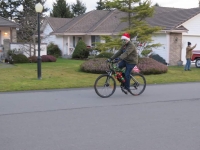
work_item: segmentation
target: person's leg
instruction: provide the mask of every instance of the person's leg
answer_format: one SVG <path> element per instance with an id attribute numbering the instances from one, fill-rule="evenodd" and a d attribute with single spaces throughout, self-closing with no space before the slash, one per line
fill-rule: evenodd
<path id="1" fill-rule="evenodd" d="M 188 59 L 188 70 L 190 70 L 191 64 L 191 59 Z"/>
<path id="2" fill-rule="evenodd" d="M 126 63 L 125 77 L 125 87 L 128 91 L 130 88 L 130 75 L 132 70 L 135 66 L 135 64 L 130 64 Z"/>
<path id="3" fill-rule="evenodd" d="M 187 58 L 186 61 L 185 70 L 188 70 L 188 66 L 189 62 Z"/>
<path id="4" fill-rule="evenodd" d="M 126 62 L 123 60 L 118 63 L 118 67 L 121 69 L 125 67 L 126 67 Z"/>

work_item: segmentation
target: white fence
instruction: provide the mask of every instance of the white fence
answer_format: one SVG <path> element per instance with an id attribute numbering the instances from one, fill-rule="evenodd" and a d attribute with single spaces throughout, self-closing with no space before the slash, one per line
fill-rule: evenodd
<path id="1" fill-rule="evenodd" d="M 10 50 L 16 50 L 14 51 L 18 53 L 22 53 L 27 57 L 29 57 L 34 55 L 34 48 L 35 50 L 36 56 L 38 56 L 38 47 L 37 43 L 36 45 L 31 44 L 15 43 L 10 43 Z M 40 53 L 41 57 L 43 55 L 47 55 L 47 44 L 45 43 L 41 43 L 40 46 Z"/>

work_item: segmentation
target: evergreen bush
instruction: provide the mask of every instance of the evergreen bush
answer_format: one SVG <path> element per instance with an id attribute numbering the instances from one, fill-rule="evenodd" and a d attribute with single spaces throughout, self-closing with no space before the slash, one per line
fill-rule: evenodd
<path id="1" fill-rule="evenodd" d="M 29 60 L 25 55 L 21 54 L 12 54 L 12 56 L 11 56 L 14 64 L 15 63 L 28 63 L 29 61 Z"/>
<path id="2" fill-rule="evenodd" d="M 50 43 L 47 47 L 47 53 L 48 55 L 52 55 L 57 58 L 63 55 L 62 54 L 62 53 L 59 47 L 58 46 L 58 45 L 53 44 L 55 43 Z"/>
<path id="3" fill-rule="evenodd" d="M 78 42 L 72 55 L 72 58 L 77 59 L 81 59 L 88 58 L 89 54 L 89 50 L 91 50 L 85 46 L 87 45 L 82 41 L 84 40 L 79 40 L 79 42 Z"/>

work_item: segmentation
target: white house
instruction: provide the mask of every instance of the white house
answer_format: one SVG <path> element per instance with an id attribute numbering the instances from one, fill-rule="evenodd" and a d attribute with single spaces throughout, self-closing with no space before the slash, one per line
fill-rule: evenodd
<path id="1" fill-rule="evenodd" d="M 89 46 L 93 46 L 94 42 L 101 42 L 100 35 L 119 35 L 117 34 L 129 25 L 125 22 L 121 22 L 121 18 L 127 15 L 127 14 L 118 10 L 113 10 L 109 11 L 103 10 L 94 10 L 87 13 L 74 18 L 47 18 L 41 28 L 43 38 L 42 42 L 48 43 L 52 42 L 58 45 L 62 52 L 64 57 L 72 54 L 75 47 L 79 39 L 83 39 L 85 43 Z M 198 28 L 200 25 L 200 8 L 185 9 L 162 7 L 155 7 L 155 15 L 151 18 L 147 19 L 148 24 L 152 26 L 158 26 L 162 27 L 162 32 L 156 33 L 153 37 L 154 42 L 162 44 L 162 46 L 156 49 L 153 49 L 153 51 L 161 56 L 171 65 L 177 65 L 177 62 L 181 60 L 185 63 L 185 51 L 188 40 L 193 44 L 197 43 L 196 49 L 200 49 L 200 42 L 198 45 L 198 41 L 200 41 L 200 29 Z"/>

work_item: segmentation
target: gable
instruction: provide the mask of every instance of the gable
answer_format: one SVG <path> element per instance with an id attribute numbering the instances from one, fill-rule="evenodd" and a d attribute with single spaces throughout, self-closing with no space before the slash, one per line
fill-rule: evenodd
<path id="1" fill-rule="evenodd" d="M 0 18 L 0 26 L 3 27 L 17 27 L 20 26 L 16 23 L 5 18 L 1 17 Z"/>
<path id="2" fill-rule="evenodd" d="M 192 35 L 200 35 L 200 27 L 199 29 L 200 25 L 200 12 L 199 14 L 190 19 L 182 24 L 182 25 L 188 29 L 188 32 L 186 33 L 183 34 L 185 35 L 189 35 L 187 34 Z"/>

